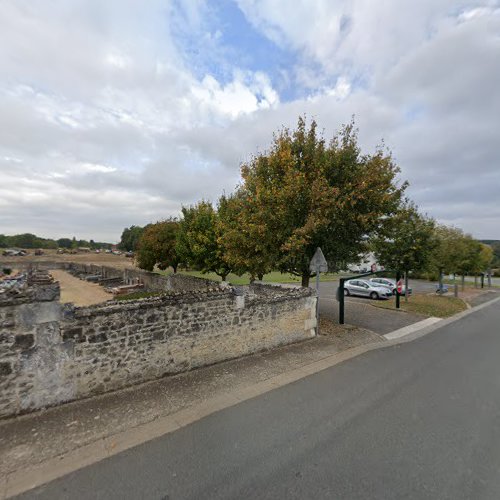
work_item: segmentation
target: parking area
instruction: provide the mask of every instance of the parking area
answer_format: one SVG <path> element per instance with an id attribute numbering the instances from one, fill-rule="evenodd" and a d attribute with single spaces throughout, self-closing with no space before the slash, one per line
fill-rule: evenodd
<path id="1" fill-rule="evenodd" d="M 427 318 L 425 316 L 396 310 L 390 310 L 373 307 L 369 298 L 355 297 L 345 297 L 345 323 L 373 331 L 378 334 L 383 335 Z M 331 320 L 338 323 L 338 313 L 339 307 L 336 297 L 336 293 L 339 283 L 338 281 L 320 282 L 320 316 Z M 420 281 L 410 281 L 410 287 L 416 292 L 431 292 L 435 290 L 435 283 Z"/>

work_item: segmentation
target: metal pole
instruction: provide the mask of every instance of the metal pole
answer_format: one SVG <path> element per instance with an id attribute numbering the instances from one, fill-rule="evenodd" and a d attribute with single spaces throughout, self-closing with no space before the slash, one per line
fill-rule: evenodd
<path id="1" fill-rule="evenodd" d="M 481 289 L 485 288 L 484 287 L 484 273 L 481 273 Z"/>
<path id="2" fill-rule="evenodd" d="M 316 335 L 319 335 L 319 302 L 320 292 L 319 288 L 320 282 L 320 275 L 319 266 L 317 266 L 316 269 L 316 290 L 317 294 L 316 315 Z"/>
<path id="3" fill-rule="evenodd" d="M 339 324 L 344 324 L 344 279 L 341 278 L 339 281 L 339 311 Z"/>
<path id="4" fill-rule="evenodd" d="M 400 278 L 401 280 L 401 275 L 399 271 L 397 271 L 396 274 L 396 309 L 399 309 L 400 307 L 400 294 L 398 289 L 399 283 Z"/>

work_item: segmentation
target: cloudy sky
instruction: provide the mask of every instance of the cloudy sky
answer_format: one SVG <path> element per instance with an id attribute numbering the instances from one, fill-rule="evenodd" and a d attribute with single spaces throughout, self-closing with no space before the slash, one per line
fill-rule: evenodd
<path id="1" fill-rule="evenodd" d="M 411 182 L 409 193 L 424 211 L 445 223 L 456 225 L 480 238 L 500 238 L 500 0 L 350 0 L 69 0 L 0 0 L 0 233 L 33 232 L 46 237 L 74 236 L 109 241 L 118 240 L 123 227 L 153 221 L 179 212 L 180 206 L 231 191 L 239 180 L 239 165 L 252 154 L 269 146 L 273 131 L 284 125 L 293 127 L 299 114 L 315 117 L 328 136 L 355 115 L 363 148 L 370 153 L 382 138 L 392 150 L 405 178 Z"/>

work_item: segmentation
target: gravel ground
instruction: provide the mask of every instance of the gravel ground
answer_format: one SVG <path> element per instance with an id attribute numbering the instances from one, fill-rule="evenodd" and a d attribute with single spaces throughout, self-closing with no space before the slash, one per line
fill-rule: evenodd
<path id="1" fill-rule="evenodd" d="M 101 286 L 95 283 L 91 283 L 77 278 L 62 270 L 54 270 L 49 273 L 60 283 L 61 293 L 61 297 L 60 302 L 65 303 L 70 302 L 77 306 L 87 306 L 104 302 L 113 298 L 113 296 L 105 291 Z"/>

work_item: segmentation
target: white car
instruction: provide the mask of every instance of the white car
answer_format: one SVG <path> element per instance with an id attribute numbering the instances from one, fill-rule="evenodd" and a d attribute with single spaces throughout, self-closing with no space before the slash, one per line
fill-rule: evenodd
<path id="1" fill-rule="evenodd" d="M 357 279 L 353 279 L 345 282 L 344 287 L 344 295 L 348 296 L 353 295 L 369 297 L 374 300 L 379 299 L 387 299 L 393 294 L 387 287 L 376 284 L 366 280 Z"/>
<path id="2" fill-rule="evenodd" d="M 387 278 L 373 278 L 369 281 L 378 286 L 384 286 L 390 289 L 393 295 L 396 295 L 397 289 L 397 287 L 396 282 Z M 402 288 L 401 295 L 405 295 L 405 285 L 403 284 Z M 411 295 L 412 293 L 412 289 L 408 287 L 408 294 Z"/>

